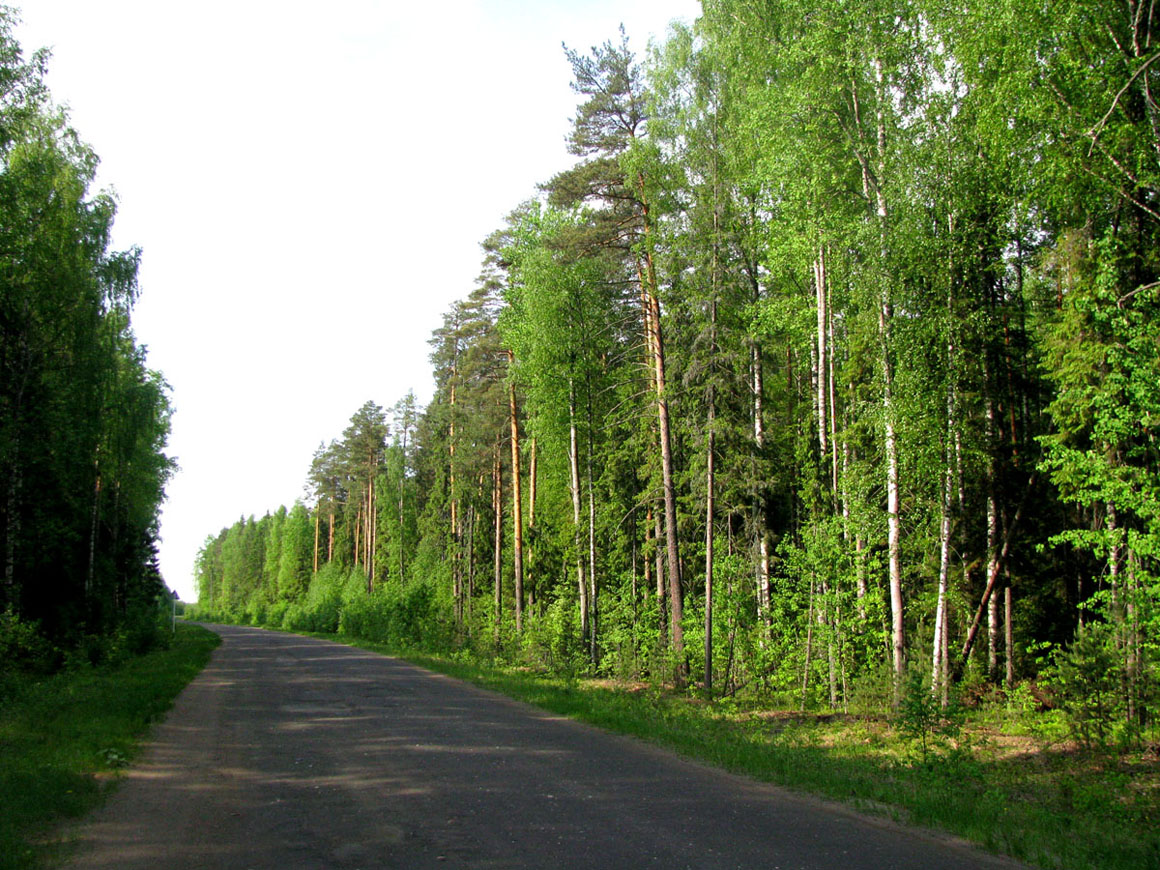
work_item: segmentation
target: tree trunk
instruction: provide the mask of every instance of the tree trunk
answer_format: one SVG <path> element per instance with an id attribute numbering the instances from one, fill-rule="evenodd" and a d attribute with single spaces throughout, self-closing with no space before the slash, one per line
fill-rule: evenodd
<path id="1" fill-rule="evenodd" d="M 407 433 L 406 425 L 404 425 L 401 443 L 402 447 L 400 462 L 398 505 L 398 516 L 399 524 L 398 541 L 399 563 L 399 584 L 405 583 L 405 554 L 406 550 L 405 531 L 405 492 Z"/>
<path id="2" fill-rule="evenodd" d="M 943 489 L 940 510 L 940 546 L 939 579 L 932 654 L 932 692 L 946 705 L 948 698 L 948 664 L 947 657 L 949 569 L 951 555 L 952 513 L 955 476 L 955 439 L 958 433 L 957 406 L 957 389 L 954 379 L 957 368 L 956 344 L 952 333 L 947 343 L 947 361 L 948 383 L 946 393 L 946 425 L 943 449 Z M 954 297 L 953 290 L 948 290 L 947 306 L 949 318 L 953 321 Z"/>
<path id="3" fill-rule="evenodd" d="M 714 543 L 713 536 L 715 482 L 714 478 L 715 430 L 715 407 L 713 393 L 710 387 L 708 415 L 708 427 L 706 451 L 706 509 L 704 603 L 704 690 L 707 696 L 712 697 L 713 675 L 713 645 L 712 640 L 713 618 L 713 595 Z"/>
<path id="4" fill-rule="evenodd" d="M 320 520 L 321 516 L 320 505 L 316 505 L 315 511 L 314 534 L 313 561 L 313 573 L 317 574 L 319 567 L 320 528 Z"/>
<path id="5" fill-rule="evenodd" d="M 666 602 L 666 585 L 664 571 L 664 553 L 661 543 L 663 536 L 660 510 L 654 511 L 650 508 L 650 515 L 653 525 L 655 568 L 657 585 L 656 589 L 659 619 L 658 636 L 661 649 L 666 649 L 668 645 L 667 639 L 668 631 L 668 616 Z"/>
<path id="6" fill-rule="evenodd" d="M 949 451 L 944 448 L 945 455 L 943 496 L 941 504 L 940 533 L 939 539 L 940 545 L 939 575 L 933 646 L 932 682 L 931 687 L 932 693 L 941 697 L 947 682 L 946 661 L 944 657 L 945 637 L 947 630 L 947 616 L 950 556 L 952 473 L 950 466 Z"/>
<path id="7" fill-rule="evenodd" d="M 332 504 L 328 513 L 328 551 L 327 562 L 333 561 L 335 521 L 335 516 Z"/>
<path id="8" fill-rule="evenodd" d="M 888 551 L 892 652 L 896 704 L 899 699 L 905 672 L 905 645 L 901 558 L 901 534 L 898 454 L 894 421 L 892 370 L 889 354 L 889 322 L 891 315 L 888 299 L 884 297 L 880 311 L 880 330 L 883 346 L 884 391 L 883 396 L 884 438 L 886 465 Z"/>
<path id="9" fill-rule="evenodd" d="M 464 598 L 463 569 L 461 555 L 462 548 L 458 496 L 456 488 L 456 470 L 455 455 L 456 433 L 455 421 L 456 399 L 456 387 L 454 381 L 450 384 L 449 395 L 448 456 L 448 488 L 451 540 L 452 579 L 453 593 L 456 603 L 456 620 L 458 625 L 462 626 L 464 614 Z M 452 378 L 457 373 L 453 367 Z"/>
<path id="10" fill-rule="evenodd" d="M 827 336 L 826 328 L 827 320 L 826 287 L 824 248 L 819 248 L 818 256 L 813 265 L 816 303 L 815 395 L 815 409 L 817 417 L 819 450 L 822 464 L 828 460 L 828 443 Z"/>
<path id="11" fill-rule="evenodd" d="M 375 505 L 375 489 L 373 476 L 369 476 L 367 486 L 366 532 L 365 536 L 367 581 L 368 594 L 372 593 L 374 589 L 375 552 L 377 531 L 377 513 Z"/>
<path id="12" fill-rule="evenodd" d="M 527 548 L 525 570 L 529 578 L 534 578 L 535 574 L 534 555 L 534 549 L 531 544 L 534 540 L 536 504 L 537 500 L 537 439 L 533 436 L 530 440 L 528 517 L 527 527 L 529 536 L 531 541 Z M 528 579 L 528 586 L 529 606 L 535 606 L 536 600 L 536 586 L 532 579 Z"/>
<path id="13" fill-rule="evenodd" d="M 894 676 L 894 700 L 896 708 L 899 702 L 905 668 L 905 639 L 900 546 L 901 538 L 898 447 L 894 421 L 892 348 L 891 335 L 892 305 L 888 282 L 890 277 L 887 261 L 887 230 L 888 208 L 884 188 L 886 176 L 886 130 L 885 107 L 889 98 L 881 58 L 873 58 L 876 92 L 876 139 L 875 146 L 876 170 L 871 177 L 864 157 L 859 156 L 863 170 L 863 183 L 868 195 L 873 192 L 880 236 L 880 279 L 882 283 L 878 314 L 883 386 L 883 421 L 887 501 L 888 559 L 891 614 L 892 660 Z"/>
<path id="14" fill-rule="evenodd" d="M 354 526 L 355 537 L 353 543 L 353 550 L 352 554 L 354 566 L 356 568 L 360 567 L 361 549 L 361 535 L 363 522 L 362 515 L 362 506 L 360 505 L 357 511 Z"/>
<path id="15" fill-rule="evenodd" d="M 1139 586 L 1138 558 L 1133 550 L 1129 548 L 1127 556 L 1127 579 L 1124 633 L 1126 646 L 1125 677 L 1127 693 L 1127 707 L 1126 712 L 1128 724 L 1143 724 L 1140 674 L 1141 668 L 1141 638 L 1139 614 L 1137 605 Z"/>
<path id="16" fill-rule="evenodd" d="M 529 510 L 528 525 L 529 529 L 534 528 L 535 524 L 535 516 L 537 496 L 537 440 L 534 436 L 530 441 L 529 497 Z"/>
<path id="17" fill-rule="evenodd" d="M 661 451 L 664 499 L 667 564 L 669 580 L 670 618 L 670 639 L 674 660 L 674 680 L 677 686 L 683 685 L 687 676 L 687 667 L 685 662 L 682 618 L 683 614 L 683 597 L 677 526 L 676 498 L 668 404 L 665 394 L 663 342 L 661 333 L 659 300 L 653 295 L 650 300 L 655 332 L 654 348 L 656 372 L 658 422 Z"/>
<path id="18" fill-rule="evenodd" d="M 660 307 L 655 269 L 650 247 L 651 226 L 649 206 L 645 197 L 643 175 L 638 175 L 642 209 L 642 228 L 646 240 L 643 273 L 638 262 L 638 277 L 647 306 L 646 331 L 651 327 L 654 380 L 658 419 L 658 436 L 660 444 L 665 512 L 665 531 L 669 581 L 670 615 L 670 641 L 674 659 L 674 681 L 679 686 L 683 685 L 687 677 L 687 665 L 685 661 L 682 619 L 683 602 L 671 433 L 666 388 L 665 361 Z"/>
<path id="19" fill-rule="evenodd" d="M 93 590 L 95 574 L 95 564 L 96 544 L 99 520 L 99 509 L 102 483 L 99 468 L 96 473 L 91 506 L 87 572 L 85 584 L 85 599 L 90 599 L 93 594 Z"/>
<path id="20" fill-rule="evenodd" d="M 838 449 L 836 392 L 835 381 L 835 347 L 833 325 L 833 308 L 830 296 L 828 281 L 826 285 L 827 291 L 826 301 L 827 307 L 827 339 L 829 344 L 828 363 L 828 385 L 830 444 L 831 484 L 835 503 L 835 512 L 839 513 L 839 501 L 844 511 L 845 499 L 840 497 L 839 476 L 839 453 Z"/>
<path id="21" fill-rule="evenodd" d="M 475 503 L 470 503 L 467 508 L 464 524 L 467 532 L 460 531 L 459 537 L 466 542 L 466 578 L 461 568 L 457 580 L 459 592 L 459 598 L 457 604 L 460 623 L 465 615 L 470 616 L 470 603 L 473 599 L 475 587 L 474 583 L 475 575 L 475 549 L 474 544 L 478 519 L 478 513 Z"/>
<path id="22" fill-rule="evenodd" d="M 599 610 L 597 588 L 596 561 L 595 508 L 593 477 L 593 447 L 591 409 L 589 405 L 589 436 L 587 440 L 586 475 L 588 494 L 588 572 L 589 594 L 588 598 L 589 612 L 589 648 L 590 660 L 595 667 L 598 663 L 597 636 L 598 632 Z"/>
<path id="23" fill-rule="evenodd" d="M 502 504 L 502 473 L 500 455 L 500 448 L 498 440 L 494 449 L 493 472 L 494 556 L 493 562 L 494 574 L 494 640 L 497 648 L 501 641 L 502 597 L 502 557 L 503 535 Z"/>
<path id="24" fill-rule="evenodd" d="M 14 458 L 8 470 L 8 478 L 5 496 L 6 519 L 5 524 L 5 566 L 4 575 L 5 595 L 4 604 L 19 613 L 16 577 L 16 568 L 18 541 L 21 529 L 21 517 L 19 509 L 19 499 L 22 477 L 18 460 L 16 456 L 19 446 L 18 441 L 13 447 Z"/>
<path id="25" fill-rule="evenodd" d="M 1004 622 L 1005 636 L 1004 640 L 1005 658 L 1005 684 L 1008 689 L 1013 688 L 1015 683 L 1015 674 L 1013 650 L 1014 646 L 1013 605 L 1013 591 L 1011 585 L 1009 571 L 1004 569 L 1005 580 L 1004 593 Z"/>
<path id="26" fill-rule="evenodd" d="M 757 514 L 758 560 L 756 568 L 757 598 L 757 621 L 768 629 L 770 621 L 770 608 L 769 585 L 771 558 L 765 500 L 758 492 L 759 504 Z M 764 449 L 763 395 L 762 357 L 760 347 L 755 341 L 751 349 L 752 365 L 753 419 L 754 444 L 757 454 L 761 455 Z"/>
<path id="27" fill-rule="evenodd" d="M 523 538 L 519 432 L 515 391 L 514 384 L 509 383 L 509 399 L 511 442 L 513 537 L 514 588 L 515 604 L 515 630 L 518 635 L 522 633 L 523 613 Z M 509 366 L 514 363 L 514 352 L 508 351 Z"/>
<path id="28" fill-rule="evenodd" d="M 814 604 L 815 582 L 811 576 L 809 592 L 809 607 L 807 617 L 807 633 L 800 705 L 800 711 L 805 713 L 809 681 L 810 669 L 812 662 L 812 649 L 814 614 Z"/>
<path id="29" fill-rule="evenodd" d="M 1003 541 L 996 560 L 988 575 L 988 581 L 961 651 L 956 676 L 962 673 L 967 661 L 981 625 L 988 605 L 997 583 L 1000 571 L 1008 555 L 1013 536 L 1027 501 L 1035 485 L 1036 477 L 1033 473 L 1026 490 L 1011 522 L 1006 528 Z"/>
<path id="30" fill-rule="evenodd" d="M 996 570 L 1000 533 L 996 489 L 994 451 L 995 447 L 994 420 L 995 415 L 993 400 L 989 394 L 985 400 L 986 434 L 989 454 L 987 470 L 987 492 L 986 505 L 987 575 L 988 579 Z M 997 596 L 990 596 L 988 600 L 987 617 L 987 676 L 993 683 L 998 677 L 999 617 Z"/>
<path id="31" fill-rule="evenodd" d="M 569 420 L 570 448 L 569 452 L 570 474 L 570 485 L 573 511 L 574 543 L 576 554 L 576 567 L 582 637 L 586 639 L 589 635 L 589 606 L 587 598 L 587 587 L 584 564 L 584 551 L 581 541 L 581 501 L 578 447 L 578 435 L 576 427 L 576 404 L 574 382 L 569 378 Z"/>

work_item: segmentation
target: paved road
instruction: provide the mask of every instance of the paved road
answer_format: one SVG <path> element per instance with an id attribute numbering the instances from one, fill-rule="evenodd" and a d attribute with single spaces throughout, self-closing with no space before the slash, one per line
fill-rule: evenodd
<path id="1" fill-rule="evenodd" d="M 686 761 L 637 741 L 610 735 L 389 658 L 323 641 L 239 627 L 213 627 L 224 639 L 209 666 L 191 683 L 108 805 L 78 830 L 77 868 L 280 868 L 681 868 L 940 869 L 1018 866 L 954 842 L 926 836 Z"/>

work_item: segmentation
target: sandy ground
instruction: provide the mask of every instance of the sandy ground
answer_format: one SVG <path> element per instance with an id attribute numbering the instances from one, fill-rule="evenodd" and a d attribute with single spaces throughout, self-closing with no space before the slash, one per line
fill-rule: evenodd
<path id="1" fill-rule="evenodd" d="M 713 868 L 815 868 L 819 870 L 946 870 L 1021 866 L 986 854 L 960 842 L 913 831 L 687 761 L 638 741 L 613 736 L 390 658 L 320 640 L 245 628 L 214 626 L 224 639 L 210 664 L 182 695 L 137 764 L 105 807 L 76 829 L 76 868 L 280 868 Z"/>

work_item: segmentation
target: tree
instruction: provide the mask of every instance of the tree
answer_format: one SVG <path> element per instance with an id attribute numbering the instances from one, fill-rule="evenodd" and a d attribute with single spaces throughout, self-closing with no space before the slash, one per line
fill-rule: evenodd
<path id="1" fill-rule="evenodd" d="M 601 205 L 582 240 L 622 252 L 625 268 L 635 275 L 641 301 L 642 325 L 657 417 L 657 439 L 661 469 L 670 615 L 669 633 L 677 683 L 685 680 L 687 668 L 683 640 L 681 563 L 677 514 L 675 470 L 665 362 L 665 348 L 655 255 L 654 221 L 646 174 L 651 147 L 641 138 L 645 133 L 647 100 L 644 80 L 622 26 L 619 46 L 609 41 L 586 56 L 565 47 L 565 53 L 573 69 L 573 89 L 586 99 L 579 105 L 569 141 L 570 152 L 584 159 L 572 169 L 555 176 L 547 186 L 550 203 L 566 206 L 588 203 Z"/>
<path id="2" fill-rule="evenodd" d="M 375 564 L 376 542 L 378 527 L 378 508 L 376 484 L 384 457 L 388 428 L 383 409 L 372 401 L 367 401 L 351 418 L 350 424 L 343 433 L 342 450 L 349 492 L 354 496 L 353 504 L 348 504 L 348 512 L 354 506 L 354 565 L 362 567 L 367 579 L 368 592 L 373 591 L 377 577 Z"/>
<path id="3" fill-rule="evenodd" d="M 609 390 L 608 356 L 616 351 L 611 343 L 618 307 L 606 260 L 599 257 L 575 257 L 566 245 L 574 234 L 587 229 L 587 215 L 540 208 L 532 203 L 515 215 L 514 237 L 506 255 L 511 264 L 512 280 L 506 296 L 508 307 L 500 321 L 501 335 L 513 352 L 514 376 L 528 396 L 530 425 L 543 449 L 567 458 L 573 536 L 572 545 L 576 576 L 581 632 L 588 639 L 589 655 L 595 664 L 597 653 L 596 613 L 598 601 L 595 480 L 600 476 L 595 464 L 601 441 L 599 426 Z M 552 342 L 542 341 L 544 335 L 559 336 Z"/>
<path id="4" fill-rule="evenodd" d="M 116 208 L 111 195 L 90 192 L 98 159 L 70 126 L 66 113 L 52 106 L 43 81 L 48 53 L 38 51 L 27 62 L 12 35 L 13 12 L 0 9 L 0 420 L 0 532 L 4 565 L 0 589 L 0 605 L 25 619 L 37 621 L 59 641 L 110 631 L 135 608 L 150 607 L 163 588 L 156 567 L 157 514 L 173 464 L 164 454 L 170 411 L 164 378 L 149 369 L 131 331 L 130 313 L 136 298 L 139 251 L 114 252 L 108 247 Z"/>

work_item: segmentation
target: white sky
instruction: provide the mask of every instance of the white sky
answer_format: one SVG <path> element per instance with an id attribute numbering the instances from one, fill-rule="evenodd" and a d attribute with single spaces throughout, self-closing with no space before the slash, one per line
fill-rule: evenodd
<path id="1" fill-rule="evenodd" d="M 412 388 L 424 404 L 433 390 L 426 342 L 452 301 L 470 293 L 480 266 L 479 244 L 536 185 L 571 164 L 563 141 L 576 105 L 561 41 L 581 50 L 614 38 L 623 21 L 639 58 L 673 18 L 691 21 L 700 13 L 699 0 L 452 0 L 434 4 L 395 0 L 203 0 L 195 4 L 141 0 L 7 0 L 21 10 L 17 36 L 27 53 L 45 45 L 53 51 L 48 80 L 55 102 L 69 106 L 73 125 L 102 159 L 98 187 L 115 189 L 120 201 L 114 246 L 144 248 L 134 331 L 172 387 L 175 414 L 169 448 L 182 467 L 170 485 L 162 519 L 161 563 L 166 582 L 193 601 L 193 561 L 203 540 L 244 515 L 259 515 L 299 498 L 313 452 L 320 442 L 340 436 L 350 416 L 369 398 L 388 408 Z"/>

